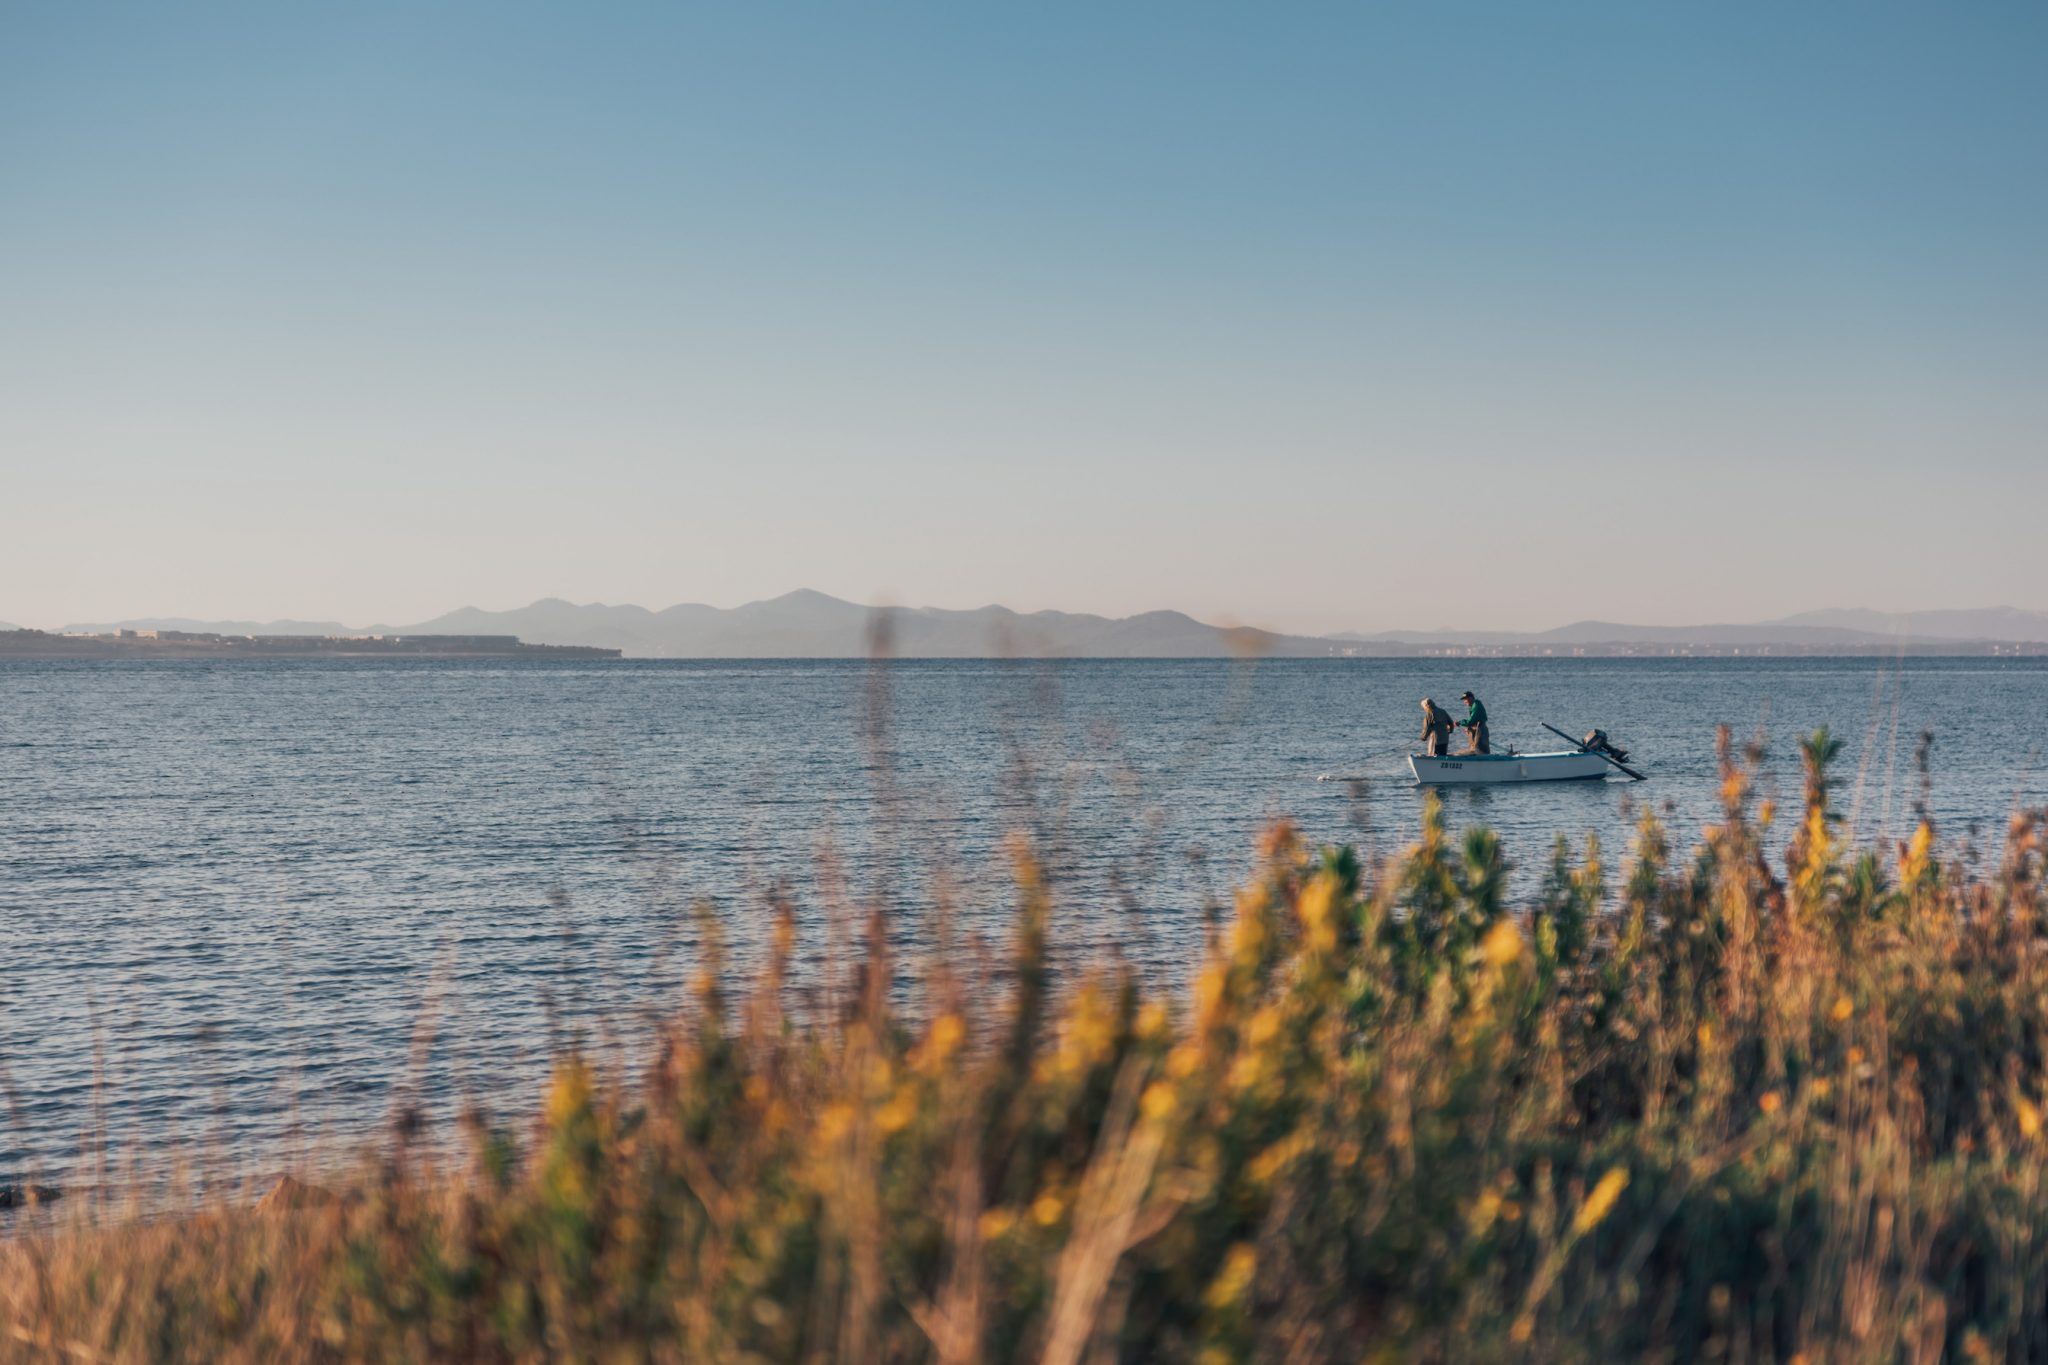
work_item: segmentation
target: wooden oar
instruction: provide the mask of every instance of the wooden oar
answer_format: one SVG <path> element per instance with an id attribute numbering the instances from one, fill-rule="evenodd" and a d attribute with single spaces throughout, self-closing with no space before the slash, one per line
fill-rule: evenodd
<path id="1" fill-rule="evenodd" d="M 1647 780 L 1643 774 L 1638 773 L 1611 755 L 1601 751 L 1588 748 L 1583 742 L 1543 721 L 1544 728 L 1573 744 L 1580 752 L 1596 754 L 1637 781 Z"/>

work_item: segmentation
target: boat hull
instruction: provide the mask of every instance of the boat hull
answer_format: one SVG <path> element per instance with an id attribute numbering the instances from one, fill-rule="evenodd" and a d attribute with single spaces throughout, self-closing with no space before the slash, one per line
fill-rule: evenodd
<path id="1" fill-rule="evenodd" d="M 1460 755 L 1441 757 L 1410 755 L 1408 761 L 1418 785 L 1465 785 L 1567 780 L 1588 780 L 1604 778 L 1610 765 L 1598 753 L 1568 752 L 1525 754 Z"/>

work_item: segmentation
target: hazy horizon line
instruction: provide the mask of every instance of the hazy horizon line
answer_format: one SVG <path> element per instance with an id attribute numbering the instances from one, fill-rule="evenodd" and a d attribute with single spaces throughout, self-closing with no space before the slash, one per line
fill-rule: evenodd
<path id="1" fill-rule="evenodd" d="M 997 600 L 961 607 L 928 602 L 915 605 L 886 597 L 864 602 L 804 586 L 773 595 L 750 597 L 730 605 L 685 598 L 657 608 L 630 601 L 583 600 L 548 594 L 511 607 L 484 607 L 470 601 L 411 623 L 379 618 L 362 624 L 316 614 L 271 616 L 161 612 L 39 626 L 0 615 L 0 625 L 60 632 L 102 627 L 145 628 L 153 623 L 211 627 L 240 626 L 335 626 L 344 631 L 411 630 L 463 612 L 502 614 L 556 604 L 580 610 L 640 611 L 652 615 L 693 608 L 730 613 L 805 597 L 872 612 L 890 610 L 968 615 L 984 612 L 1003 612 L 1025 617 L 1045 615 L 1089 617 L 1116 623 L 1156 614 L 1176 614 L 1218 630 L 1250 629 L 1277 636 L 1320 639 L 1406 635 L 1529 636 L 1592 624 L 1651 630 L 1711 629 L 1801 624 L 1805 618 L 1837 614 L 1855 614 L 1895 620 L 1917 616 L 1986 614 L 2000 612 L 2048 616 L 2048 609 L 2001 603 L 1967 607 L 1948 606 L 1896 609 L 1833 605 L 1799 608 L 1780 615 L 1754 619 L 1688 620 L 1624 620 L 1595 615 L 1577 615 L 1543 626 L 1448 624 L 1411 624 L 1373 629 L 1344 625 L 1321 628 L 1283 628 L 1233 618 L 1233 614 L 1164 606 L 1122 613 L 1061 607 L 1019 608 Z"/>

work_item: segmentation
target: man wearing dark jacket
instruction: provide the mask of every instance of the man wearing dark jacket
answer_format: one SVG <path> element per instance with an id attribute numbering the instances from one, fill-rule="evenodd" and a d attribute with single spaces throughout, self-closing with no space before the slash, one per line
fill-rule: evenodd
<path id="1" fill-rule="evenodd" d="M 1480 754 L 1490 753 L 1490 742 L 1487 713 L 1483 705 L 1468 689 L 1459 698 L 1468 705 L 1467 717 L 1459 724 L 1467 731 L 1471 745 L 1466 752 Z"/>
<path id="2" fill-rule="evenodd" d="M 1445 756 L 1448 752 L 1448 742 L 1454 723 L 1448 713 L 1435 705 L 1431 698 L 1423 698 L 1421 705 L 1424 715 L 1421 737 L 1425 744 L 1425 754 L 1431 756 Z"/>

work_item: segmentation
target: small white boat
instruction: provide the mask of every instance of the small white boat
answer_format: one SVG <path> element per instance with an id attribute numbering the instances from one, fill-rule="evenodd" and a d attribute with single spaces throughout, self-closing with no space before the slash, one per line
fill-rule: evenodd
<path id="1" fill-rule="evenodd" d="M 1525 754 L 1503 753 L 1436 756 L 1410 755 L 1408 761 L 1418 785 L 1455 785 L 1530 782 L 1534 781 L 1602 779 L 1609 769 L 1609 761 L 1597 752 L 1583 750 Z"/>

